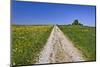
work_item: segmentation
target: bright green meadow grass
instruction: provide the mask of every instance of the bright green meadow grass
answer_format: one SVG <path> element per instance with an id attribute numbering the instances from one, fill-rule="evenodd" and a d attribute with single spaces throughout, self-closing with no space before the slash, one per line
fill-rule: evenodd
<path id="1" fill-rule="evenodd" d="M 85 59 L 88 61 L 95 61 L 96 59 L 96 34 L 95 27 L 80 26 L 77 25 L 63 25 L 58 27 L 60 27 L 60 28 L 64 33 L 75 45 L 75 47 L 76 47 L 80 50 L 81 50 L 83 54 Z"/>

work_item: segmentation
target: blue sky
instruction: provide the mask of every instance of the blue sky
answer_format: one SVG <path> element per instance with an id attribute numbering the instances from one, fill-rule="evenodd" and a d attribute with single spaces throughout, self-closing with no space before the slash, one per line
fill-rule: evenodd
<path id="1" fill-rule="evenodd" d="M 90 26 L 95 26 L 95 6 L 85 6 L 79 5 L 63 4 L 53 4 L 47 3 L 31 2 L 27 2 L 13 1 L 12 6 L 12 20 L 11 18 L 12 24 L 70 24 L 76 19 L 77 19 L 82 23 L 85 25 Z"/>

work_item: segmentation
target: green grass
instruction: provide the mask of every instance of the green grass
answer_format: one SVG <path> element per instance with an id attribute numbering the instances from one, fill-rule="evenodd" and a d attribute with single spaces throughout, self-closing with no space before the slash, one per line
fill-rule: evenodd
<path id="1" fill-rule="evenodd" d="M 32 64 L 36 62 L 36 60 L 38 57 L 40 53 L 40 52 L 45 44 L 49 36 L 52 29 L 52 26 L 42 26 L 44 25 L 40 26 L 36 25 L 37 26 L 33 25 L 12 25 L 12 57 L 11 55 L 12 61 L 12 65 L 23 65 Z"/>
<path id="2" fill-rule="evenodd" d="M 85 59 L 88 61 L 92 61 L 96 60 L 96 36 L 95 27 L 88 27 L 84 26 L 70 25 L 61 25 L 63 26 L 59 26 L 62 31 L 63 31 L 65 35 L 69 37 L 69 38 L 75 45 L 78 49 L 82 51 L 83 54 Z"/>

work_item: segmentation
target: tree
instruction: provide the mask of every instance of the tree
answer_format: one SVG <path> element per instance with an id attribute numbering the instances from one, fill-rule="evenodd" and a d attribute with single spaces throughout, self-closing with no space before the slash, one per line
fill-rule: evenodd
<path id="1" fill-rule="evenodd" d="M 79 25 L 83 26 L 83 24 L 81 24 L 77 19 L 73 21 L 75 22 L 72 23 L 72 25 Z"/>

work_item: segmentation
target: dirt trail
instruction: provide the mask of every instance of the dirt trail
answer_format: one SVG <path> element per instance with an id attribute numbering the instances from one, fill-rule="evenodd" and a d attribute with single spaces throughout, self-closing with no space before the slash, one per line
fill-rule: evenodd
<path id="1" fill-rule="evenodd" d="M 44 47 L 43 51 L 41 51 L 41 55 L 40 55 L 38 60 L 36 64 L 52 63 L 67 62 L 73 62 L 80 61 L 84 61 L 83 56 L 79 50 L 75 47 L 74 46 L 72 42 L 67 39 L 69 38 L 65 37 L 65 36 L 61 30 L 56 26 L 55 25 L 50 35 L 50 37 L 49 37 L 47 42 L 45 46 Z"/>

